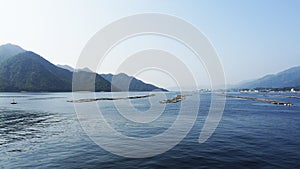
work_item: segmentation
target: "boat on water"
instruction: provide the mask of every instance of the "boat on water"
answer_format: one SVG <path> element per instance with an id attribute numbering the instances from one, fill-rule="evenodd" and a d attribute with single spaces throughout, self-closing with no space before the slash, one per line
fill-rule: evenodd
<path id="1" fill-rule="evenodd" d="M 9 104 L 17 104 L 17 102 L 15 102 L 14 98 L 13 101 Z"/>

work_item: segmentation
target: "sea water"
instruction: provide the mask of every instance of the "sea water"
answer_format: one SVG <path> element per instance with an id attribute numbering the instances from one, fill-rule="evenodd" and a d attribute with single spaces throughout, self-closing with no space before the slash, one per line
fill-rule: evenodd
<path id="1" fill-rule="evenodd" d="M 97 145 L 83 130 L 78 119 L 73 103 L 66 102 L 73 99 L 72 93 L 0 93 L 0 168 L 94 168 L 300 168 L 300 95 L 288 93 L 262 93 L 250 94 L 230 93 L 228 94 L 292 102 L 293 106 L 289 107 L 254 101 L 231 98 L 227 98 L 223 116 L 217 128 L 211 137 L 205 143 L 199 144 L 198 138 L 205 121 L 211 104 L 210 93 L 200 93 L 200 108 L 194 125 L 186 137 L 177 145 L 168 151 L 153 157 L 143 158 L 127 158 L 113 154 Z M 121 116 L 114 106 L 115 101 L 121 104 L 126 100 L 100 101 L 96 103 L 109 124 L 118 132 L 131 137 L 151 137 L 164 132 L 172 125 L 178 115 L 181 102 L 167 104 L 165 110 L 158 119 L 150 123 L 133 123 Z M 146 111 L 157 104 L 149 103 L 149 98 L 130 100 L 133 107 L 142 112 Z M 95 93 L 96 97 L 111 97 L 111 93 Z M 168 92 L 165 97 L 172 98 L 178 93 Z M 144 92 L 136 92 L 129 95 L 144 95 L 149 94 Z M 183 102 L 191 102 L 194 96 L 188 96 Z M 13 105 L 9 103 L 14 99 L 18 104 Z M 129 146 L 121 141 L 118 146 Z M 105 134 L 99 133 L 104 138 Z M 82 99 L 86 94 L 82 93 Z M 286 97 L 291 95 L 296 97 Z"/>

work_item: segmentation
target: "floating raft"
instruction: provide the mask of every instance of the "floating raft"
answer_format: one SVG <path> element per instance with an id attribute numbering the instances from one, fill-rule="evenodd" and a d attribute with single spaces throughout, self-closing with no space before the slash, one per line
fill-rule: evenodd
<path id="1" fill-rule="evenodd" d="M 176 103 L 181 101 L 186 98 L 185 97 L 184 95 L 177 95 L 176 97 L 171 99 L 165 100 L 160 101 L 160 103 Z"/>
<path id="2" fill-rule="evenodd" d="M 274 100 L 270 100 L 261 98 L 254 98 L 250 97 L 238 96 L 234 96 L 226 95 L 226 97 L 233 98 L 245 99 L 248 100 L 258 101 L 274 104 L 287 106 L 291 106 L 294 105 L 290 102 L 283 102 Z"/>
<path id="3" fill-rule="evenodd" d="M 300 99 L 300 97 L 294 96 L 286 96 L 286 98 L 287 98 Z"/>
<path id="4" fill-rule="evenodd" d="M 66 102 L 69 102 L 77 103 L 90 102 L 104 100 L 125 100 L 134 99 L 145 98 L 155 96 L 155 94 L 150 94 L 150 95 L 134 96 L 125 97 L 115 98 L 92 98 L 86 99 L 70 100 Z"/>

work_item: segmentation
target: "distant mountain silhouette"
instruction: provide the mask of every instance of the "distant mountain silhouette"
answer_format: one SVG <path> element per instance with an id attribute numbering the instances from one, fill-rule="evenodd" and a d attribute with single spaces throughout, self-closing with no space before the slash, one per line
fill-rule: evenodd
<path id="1" fill-rule="evenodd" d="M 118 89 L 119 89 L 122 91 L 128 91 L 128 85 L 129 87 L 129 91 L 151 91 L 155 90 L 160 91 L 167 91 L 166 89 L 160 88 L 151 84 L 148 84 L 134 77 L 126 75 L 125 73 L 121 73 L 116 75 L 110 74 L 100 74 L 102 77 L 111 83 Z M 58 66 L 65 69 L 72 71 L 74 71 L 74 68 L 70 67 L 72 66 L 64 65 L 56 65 Z M 79 69 L 82 71 L 88 72 L 92 72 L 91 70 L 87 68 Z M 114 79 L 114 82 L 111 81 Z"/>
<path id="2" fill-rule="evenodd" d="M 259 79 L 244 83 L 239 85 L 239 88 L 281 88 L 290 87 L 299 88 L 300 86 L 300 66 L 296 67 L 294 67 L 281 72 L 273 75 L 267 75 Z"/>
<path id="3" fill-rule="evenodd" d="M 77 70 L 75 75 L 77 84 L 76 86 L 72 86 L 73 74 L 74 69 L 66 65 L 62 66 L 63 65 L 56 66 L 34 52 L 26 51 L 17 45 L 7 44 L 0 46 L 0 91 L 5 92 L 31 91 L 38 92 L 42 91 L 53 92 L 67 92 L 72 91 L 72 87 L 74 90 L 103 91 L 120 91 L 121 89 L 113 85 L 107 80 L 100 75 L 92 72 L 88 68 Z M 149 84 L 146 84 L 132 77 L 133 80 L 129 91 L 148 91 L 161 88 L 159 88 Z M 127 80 L 123 78 L 123 81 L 118 81 L 118 83 L 124 84 L 128 82 L 128 78 Z M 95 84 L 94 86 L 89 84 Z"/>
<path id="4" fill-rule="evenodd" d="M 58 64 L 55 66 L 71 71 L 69 72 L 74 72 L 75 69 L 68 65 L 62 65 Z M 83 71 L 93 73 L 95 72 L 92 71 L 88 68 L 84 68 L 82 69 L 77 70 L 79 71 Z"/>
<path id="5" fill-rule="evenodd" d="M 63 69 L 70 70 L 68 71 L 72 72 L 75 70 L 70 66 L 66 65 L 62 65 L 58 64 L 56 66 Z"/>
<path id="6" fill-rule="evenodd" d="M 123 91 L 127 91 L 129 87 L 130 92 L 131 91 L 150 91 L 154 90 L 161 91 L 167 91 L 166 89 L 160 88 L 155 86 L 151 84 L 144 83 L 144 82 L 135 78 L 131 76 L 129 76 L 124 73 L 121 73 L 116 75 L 110 74 L 101 74 L 102 77 L 107 80 L 112 84 L 119 89 L 120 89 Z"/>

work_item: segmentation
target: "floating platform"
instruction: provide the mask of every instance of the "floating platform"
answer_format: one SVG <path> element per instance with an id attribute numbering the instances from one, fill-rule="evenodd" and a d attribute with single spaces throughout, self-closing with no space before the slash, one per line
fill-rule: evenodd
<path id="1" fill-rule="evenodd" d="M 287 106 L 291 106 L 294 105 L 290 102 L 283 102 L 274 100 L 270 100 L 261 98 L 256 98 L 241 96 L 236 96 L 226 95 L 226 97 L 233 98 L 245 99 L 248 100 L 258 101 L 274 104 Z"/>
<path id="2" fill-rule="evenodd" d="M 160 103 L 176 103 L 181 101 L 186 98 L 185 97 L 184 95 L 177 95 L 176 97 L 171 99 L 165 100 L 160 101 Z"/>
<path id="3" fill-rule="evenodd" d="M 107 100 L 125 100 L 134 99 L 145 98 L 155 96 L 155 94 L 150 94 L 150 95 L 134 96 L 125 97 L 115 98 L 92 98 L 86 99 L 70 100 L 66 102 L 69 102 L 77 103 L 90 102 L 96 101 Z"/>

